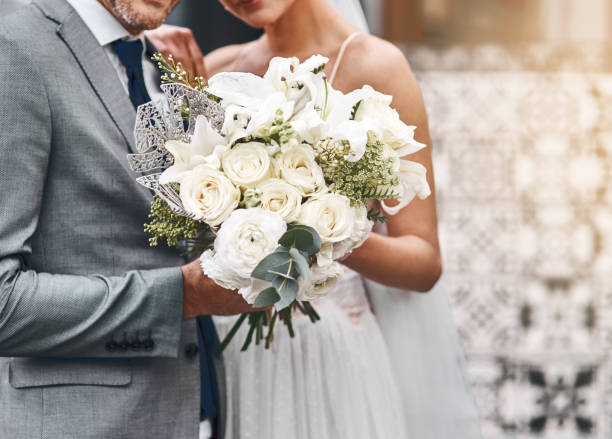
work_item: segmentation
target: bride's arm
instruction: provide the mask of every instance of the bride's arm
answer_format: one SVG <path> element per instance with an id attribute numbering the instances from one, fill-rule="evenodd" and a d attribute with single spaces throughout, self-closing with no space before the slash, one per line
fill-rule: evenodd
<path id="1" fill-rule="evenodd" d="M 432 167 L 431 143 L 426 112 L 420 89 L 408 64 L 401 51 L 391 44 L 374 37 L 364 37 L 348 52 L 344 64 L 352 67 L 345 70 L 346 74 L 339 85 L 343 88 L 357 88 L 364 84 L 369 84 L 379 91 L 393 96 L 392 106 L 397 110 L 405 123 L 417 126 L 415 137 L 420 142 L 427 144 L 427 148 L 404 158 L 423 164 L 427 169 L 428 181 L 433 194 L 423 201 L 417 198 L 394 216 L 388 216 L 388 237 L 373 232 L 365 243 L 351 254 L 344 262 L 349 267 L 357 271 L 366 277 L 386 285 L 408 290 L 423 292 L 429 291 L 441 275 L 442 267 L 438 237 L 434 179 Z M 369 69 L 369 65 L 377 67 Z"/>

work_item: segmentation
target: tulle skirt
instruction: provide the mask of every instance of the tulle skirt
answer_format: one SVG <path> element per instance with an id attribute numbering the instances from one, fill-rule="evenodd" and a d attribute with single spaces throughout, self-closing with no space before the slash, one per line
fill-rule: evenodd
<path id="1" fill-rule="evenodd" d="M 321 317 L 315 325 L 298 313 L 294 320 L 295 338 L 291 339 L 283 325 L 277 326 L 274 342 L 270 350 L 253 345 L 245 352 L 240 352 L 242 341 L 246 335 L 247 327 L 242 328 L 224 354 L 227 394 L 227 412 L 225 418 L 226 437 L 232 439 L 341 439 L 406 438 L 404 412 L 385 343 L 378 324 L 370 309 L 361 278 L 356 273 L 347 271 L 347 276 L 329 295 L 314 304 Z M 215 323 L 221 339 L 229 330 L 236 318 L 216 318 Z"/>

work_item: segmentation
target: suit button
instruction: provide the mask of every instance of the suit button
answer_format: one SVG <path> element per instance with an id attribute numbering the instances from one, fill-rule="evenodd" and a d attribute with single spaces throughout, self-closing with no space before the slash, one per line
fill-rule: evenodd
<path id="1" fill-rule="evenodd" d="M 113 340 L 111 341 L 110 341 L 105 345 L 105 349 L 109 352 L 113 352 L 117 350 L 118 346 L 118 344 Z"/>
<path id="2" fill-rule="evenodd" d="M 155 343 L 152 338 L 148 338 L 143 341 L 143 346 L 145 350 L 149 352 L 153 350 L 155 346 Z"/>
<path id="3" fill-rule="evenodd" d="M 197 355 L 199 350 L 198 346 L 194 343 L 190 343 L 186 345 L 185 346 L 184 351 L 186 356 L 189 358 L 193 358 Z"/>

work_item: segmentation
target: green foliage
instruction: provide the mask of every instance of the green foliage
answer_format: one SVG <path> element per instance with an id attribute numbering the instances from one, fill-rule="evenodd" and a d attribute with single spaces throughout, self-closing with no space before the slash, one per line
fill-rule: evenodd
<path id="1" fill-rule="evenodd" d="M 151 207 L 151 211 L 149 215 L 150 222 L 144 225 L 144 230 L 151 235 L 149 242 L 150 246 L 157 246 L 160 240 L 165 240 L 168 246 L 176 248 L 181 241 L 185 249 L 196 251 L 200 250 L 200 247 L 204 246 L 203 251 L 208 245 L 211 239 L 207 235 L 210 229 L 206 224 L 179 215 L 172 211 L 164 201 L 159 196 L 155 195 Z"/>
<path id="2" fill-rule="evenodd" d="M 368 220 L 376 222 L 384 223 L 388 223 L 388 218 L 378 210 L 372 208 L 368 210 L 367 215 Z"/>
<path id="3" fill-rule="evenodd" d="M 299 250 L 302 251 L 308 255 L 315 255 L 320 249 L 322 244 L 319 236 L 315 229 L 304 225 L 289 225 L 288 230 L 281 238 L 278 242 L 284 247 L 289 248 L 294 247 Z"/>
<path id="4" fill-rule="evenodd" d="M 353 107 L 351 112 L 350 119 L 351 120 L 355 120 L 357 112 L 360 106 L 362 101 L 358 101 Z"/>
<path id="5" fill-rule="evenodd" d="M 267 307 L 272 305 L 279 301 L 280 297 L 274 287 L 269 287 L 261 292 L 258 296 L 254 303 L 254 307 Z"/>
<path id="6" fill-rule="evenodd" d="M 317 154 L 317 161 L 323 170 L 326 180 L 332 191 L 341 193 L 349 198 L 354 205 L 364 205 L 371 199 L 384 200 L 382 199 L 396 198 L 398 194 L 393 190 L 399 183 L 399 178 L 393 171 L 395 157 L 390 157 L 385 154 L 384 145 L 375 136 L 370 136 L 363 157 L 354 163 L 345 159 L 350 152 L 350 147 L 347 141 L 335 141 L 327 139 L 319 143 L 316 148 Z"/>
<path id="7" fill-rule="evenodd" d="M 295 301 L 299 288 L 298 280 L 301 276 L 304 280 L 310 276 L 310 269 L 309 256 L 316 254 L 321 246 L 321 240 L 315 229 L 306 226 L 299 225 L 295 226 L 289 226 L 289 230 L 280 238 L 278 247 L 275 251 L 264 258 L 255 268 L 251 274 L 252 277 L 271 283 L 271 287 L 265 290 L 258 297 L 256 306 L 268 306 L 273 305 L 279 311 L 291 306 Z"/>

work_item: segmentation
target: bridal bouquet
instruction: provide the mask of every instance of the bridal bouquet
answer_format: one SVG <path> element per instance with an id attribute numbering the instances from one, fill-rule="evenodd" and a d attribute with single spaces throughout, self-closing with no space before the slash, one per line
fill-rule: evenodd
<path id="1" fill-rule="evenodd" d="M 301 64 L 298 59 L 273 58 L 264 77 L 246 73 L 221 73 L 211 77 L 207 85 L 200 77 L 191 88 L 188 74 L 172 59 L 156 55 L 154 59 L 164 73 L 162 87 L 169 103 L 151 102 L 139 107 L 135 132 L 138 153 L 128 156 L 132 170 L 146 173 L 137 180 L 156 193 L 147 230 L 152 236 L 151 245 L 164 238 L 170 246 L 183 245 L 198 253 L 204 273 L 222 287 L 235 291 L 256 308 L 274 307 L 270 310 L 253 312 L 240 317 L 222 344 L 223 349 L 246 319 L 250 326 L 243 350 L 255 339 L 257 345 L 264 339 L 267 348 L 273 339 L 275 322 L 282 321 L 293 337 L 292 313 L 299 310 L 315 322 L 319 317 L 310 302 L 325 294 L 341 279 L 343 271 L 339 261 L 366 240 L 374 222 L 387 220 L 382 211 L 368 205 L 371 200 L 378 200 L 380 208 L 387 214 L 395 214 L 417 196 L 423 199 L 430 194 L 425 168 L 420 164 L 399 158 L 417 151 L 426 146 L 414 140 L 414 127 L 405 125 L 390 105 L 392 98 L 367 86 L 347 94 L 333 89 L 322 72 L 328 59 L 316 55 Z"/>

